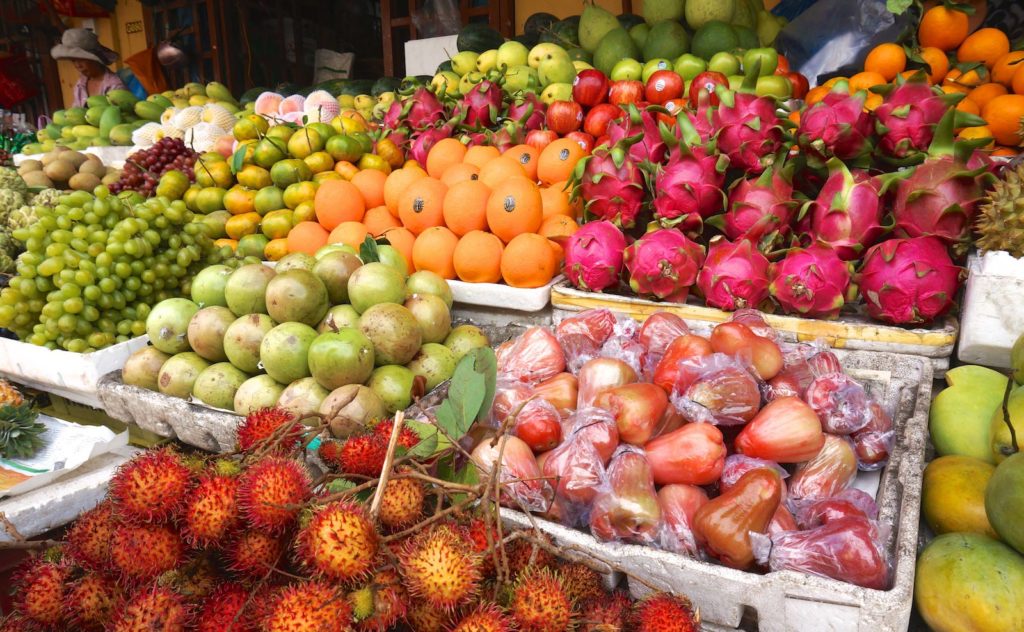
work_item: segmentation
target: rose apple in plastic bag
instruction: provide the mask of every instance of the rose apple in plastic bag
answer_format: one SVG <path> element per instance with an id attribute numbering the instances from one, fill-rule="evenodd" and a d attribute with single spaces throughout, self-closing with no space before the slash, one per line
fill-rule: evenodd
<path id="1" fill-rule="evenodd" d="M 795 505 L 799 505 L 801 501 L 814 500 L 832 497 L 847 488 L 855 479 L 857 472 L 857 462 L 852 446 L 847 438 L 826 433 L 824 445 L 815 457 L 799 465 L 789 482 L 789 498 Z"/>
<path id="2" fill-rule="evenodd" d="M 532 511 L 543 511 L 548 508 L 552 494 L 551 486 L 542 479 L 542 474 L 531 449 L 525 442 L 514 436 L 506 435 L 497 441 L 487 437 L 476 446 L 471 454 L 472 459 L 480 471 L 479 476 L 482 481 L 490 475 L 493 468 L 500 458 L 499 480 L 503 483 L 502 503 L 513 508 L 525 507 Z"/>
<path id="3" fill-rule="evenodd" d="M 661 546 L 667 550 L 692 556 L 698 555 L 699 551 L 692 527 L 694 516 L 698 510 L 710 500 L 702 488 L 693 485 L 673 484 L 663 486 L 658 492 L 658 499 L 661 507 L 663 524 L 659 539 Z"/>
<path id="4" fill-rule="evenodd" d="M 771 469 L 777 472 L 783 480 L 782 489 L 782 500 L 786 499 L 787 491 L 785 479 L 789 476 L 789 472 L 774 461 L 746 456 L 741 454 L 733 454 L 726 457 L 719 482 L 720 491 L 724 492 L 729 490 L 745 473 L 754 469 L 763 468 Z"/>
<path id="5" fill-rule="evenodd" d="M 833 520 L 814 529 L 781 534 L 773 539 L 768 566 L 773 570 L 790 570 L 806 572 L 877 590 L 888 589 L 890 569 L 880 530 L 877 523 L 860 516 L 848 516 Z"/>
<path id="6" fill-rule="evenodd" d="M 605 476 L 605 463 L 595 445 L 586 433 L 577 433 L 567 438 L 563 443 L 547 454 L 541 468 L 544 476 L 552 480 L 557 497 L 576 505 L 589 505 L 593 500 Z"/>
<path id="7" fill-rule="evenodd" d="M 562 434 L 562 424 L 561 415 L 555 407 L 545 400 L 537 398 L 528 401 L 516 417 L 512 431 L 514 435 L 523 440 L 531 449 L 535 453 L 551 450 L 561 442 Z"/>
<path id="8" fill-rule="evenodd" d="M 708 485 L 718 480 L 724 467 L 726 452 L 723 435 L 717 427 L 709 424 L 696 423 L 687 425 L 649 441 L 644 447 L 656 483 L 660 485 L 675 483 L 679 484 Z"/>
<path id="9" fill-rule="evenodd" d="M 694 531 L 698 542 L 709 554 L 728 566 L 743 570 L 753 565 L 754 555 L 749 533 L 765 533 L 780 504 L 782 480 L 774 470 L 759 467 L 744 474 L 731 489 L 705 504 L 696 513 L 693 521 Z"/>
<path id="10" fill-rule="evenodd" d="M 613 333 L 616 322 L 615 316 L 608 309 L 592 309 L 564 319 L 555 327 L 555 335 L 562 347 L 568 366 L 577 369 L 586 361 L 598 356 L 601 348 Z"/>
<path id="11" fill-rule="evenodd" d="M 806 505 L 800 508 L 797 515 L 797 521 L 802 529 L 812 529 L 833 520 L 853 516 L 859 516 L 873 520 L 877 519 L 878 511 L 877 504 L 867 493 L 857 489 L 848 489 L 830 498 L 826 498 Z"/>
<path id="12" fill-rule="evenodd" d="M 682 394 L 680 401 L 672 400 L 689 421 L 712 423 L 722 425 L 740 425 L 753 419 L 760 408 L 761 394 L 758 382 L 737 360 L 732 357 L 718 353 L 684 362 L 697 365 L 694 369 L 699 375 Z"/>
<path id="13" fill-rule="evenodd" d="M 565 370 L 565 356 L 555 336 L 543 327 L 531 327 L 518 337 L 499 346 L 496 351 L 499 375 L 523 382 L 534 384 L 550 378 Z"/>
<path id="14" fill-rule="evenodd" d="M 535 385 L 533 389 L 533 394 L 549 402 L 560 412 L 567 414 L 575 410 L 578 398 L 578 385 L 577 378 L 570 373 L 563 372 L 556 375 Z"/>
<path id="15" fill-rule="evenodd" d="M 774 341 L 778 341 L 778 334 L 776 330 L 768 324 L 763 313 L 755 309 L 745 308 L 734 312 L 729 320 L 733 322 L 742 324 L 749 328 L 755 335 L 767 338 Z"/>
<path id="16" fill-rule="evenodd" d="M 849 435 L 863 428 L 870 420 L 869 399 L 864 387 L 843 373 L 830 373 L 815 378 L 808 387 L 805 396 L 806 401 L 817 414 L 825 431 L 834 434 Z"/>
<path id="17" fill-rule="evenodd" d="M 604 391 L 615 387 L 637 382 L 637 374 L 631 366 L 621 360 L 610 358 L 596 358 L 586 362 L 581 368 L 578 375 L 578 394 L 577 409 L 593 406 L 597 396 Z"/>
<path id="18" fill-rule="evenodd" d="M 768 403 L 743 429 L 734 441 L 737 452 L 750 456 L 767 459 L 781 463 L 797 463 L 809 460 L 819 452 L 825 440 L 818 417 L 806 403 L 795 397 L 784 397 Z"/>
<path id="19" fill-rule="evenodd" d="M 757 335 L 743 323 L 735 322 L 727 322 L 718 325 L 713 329 L 709 340 L 713 350 L 717 353 L 722 353 L 739 357 L 750 362 L 762 380 L 768 380 L 776 376 L 783 368 L 783 356 L 780 348 L 773 340 Z"/>
<path id="20" fill-rule="evenodd" d="M 526 384 L 506 379 L 500 378 L 497 383 L 496 392 L 491 411 L 491 419 L 494 426 L 499 427 L 505 422 L 507 418 L 519 411 L 521 406 L 530 399 L 532 392 L 530 387 Z"/>
<path id="21" fill-rule="evenodd" d="M 645 375 L 652 376 L 658 364 L 664 355 L 667 349 L 675 339 L 690 332 L 688 327 L 682 319 L 674 314 L 666 312 L 656 312 L 647 318 L 639 329 L 638 340 L 644 351 L 643 368 Z"/>
<path id="22" fill-rule="evenodd" d="M 710 343 L 707 339 L 693 334 L 686 334 L 675 339 L 669 346 L 655 370 L 653 382 L 670 394 L 677 391 L 684 391 L 696 376 L 692 371 L 692 367 L 681 367 L 683 361 L 698 357 L 708 356 L 713 353 Z"/>
<path id="23" fill-rule="evenodd" d="M 798 524 L 791 512 L 787 509 L 785 505 L 781 503 L 773 516 L 766 533 L 769 537 L 773 537 L 777 535 L 785 532 L 798 530 Z"/>
<path id="24" fill-rule="evenodd" d="M 607 410 L 614 416 L 621 442 L 637 445 L 642 445 L 652 437 L 662 421 L 669 403 L 668 395 L 659 386 L 649 383 L 633 383 L 611 388 L 600 393 L 593 404 L 597 407 Z"/>
<path id="25" fill-rule="evenodd" d="M 608 411 L 596 408 L 588 408 L 576 412 L 565 422 L 563 427 L 569 429 L 564 433 L 568 440 L 576 438 L 583 438 L 594 445 L 603 465 L 607 465 L 620 443 L 615 420 Z"/>
<path id="26" fill-rule="evenodd" d="M 887 464 L 895 441 L 895 434 L 891 417 L 877 402 L 871 401 L 869 405 L 869 421 L 865 426 L 851 436 L 854 442 L 854 447 L 860 469 L 869 471 L 879 469 Z"/>
<path id="27" fill-rule="evenodd" d="M 589 520 L 591 531 L 597 538 L 608 541 L 623 541 L 649 543 L 655 540 L 661 520 L 661 510 L 647 459 L 639 449 L 631 447 L 622 447 L 614 456 L 608 467 L 605 484 L 594 499 Z"/>

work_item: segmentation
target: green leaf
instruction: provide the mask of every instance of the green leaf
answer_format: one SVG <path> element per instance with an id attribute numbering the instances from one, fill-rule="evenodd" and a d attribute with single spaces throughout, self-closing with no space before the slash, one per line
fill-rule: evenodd
<path id="1" fill-rule="evenodd" d="M 411 420 L 407 420 L 404 425 L 408 427 L 420 437 L 420 442 L 407 453 L 411 456 L 422 458 L 429 457 L 449 449 L 452 445 L 448 438 L 438 432 L 437 428 L 432 424 Z"/>
<path id="2" fill-rule="evenodd" d="M 454 483 L 466 485 L 475 485 L 479 483 L 477 467 L 472 463 L 467 462 L 460 468 L 456 469 L 455 464 L 455 455 L 451 454 L 442 458 L 438 461 L 437 472 L 438 478 Z M 453 504 L 457 504 L 465 499 L 466 495 L 461 493 L 456 493 L 451 495 Z"/>
<path id="3" fill-rule="evenodd" d="M 452 377 L 447 398 L 444 403 L 451 403 L 455 415 L 455 419 L 459 432 L 453 438 L 458 438 L 467 432 L 481 411 L 486 394 L 486 381 L 483 374 L 479 373 L 475 370 L 475 358 L 467 354 L 459 363 Z"/>
<path id="4" fill-rule="evenodd" d="M 231 170 L 233 174 L 237 174 L 243 167 L 247 146 L 243 146 L 238 148 L 232 156 L 231 165 Z"/>
<path id="5" fill-rule="evenodd" d="M 482 347 L 470 351 L 467 355 L 473 358 L 475 371 L 483 376 L 485 381 L 485 393 L 479 411 L 475 417 L 479 421 L 486 419 L 490 412 L 495 394 L 496 387 L 497 365 L 495 351 L 489 347 Z"/>
<path id="6" fill-rule="evenodd" d="M 886 6 L 890 12 L 896 15 L 900 15 L 907 11 L 914 4 L 914 0 L 887 0 Z"/>
<path id="7" fill-rule="evenodd" d="M 339 478 L 331 481 L 327 486 L 327 492 L 332 494 L 342 492 L 355 487 L 356 486 L 353 482 L 343 478 Z"/>
<path id="8" fill-rule="evenodd" d="M 459 423 L 457 419 L 457 415 L 450 399 L 445 399 L 435 412 L 435 419 L 438 426 L 444 430 L 453 440 L 458 441 L 465 433 L 459 431 Z"/>
<path id="9" fill-rule="evenodd" d="M 372 262 L 379 262 L 380 260 L 377 244 L 371 236 L 367 235 L 359 250 L 359 255 L 364 264 Z"/>

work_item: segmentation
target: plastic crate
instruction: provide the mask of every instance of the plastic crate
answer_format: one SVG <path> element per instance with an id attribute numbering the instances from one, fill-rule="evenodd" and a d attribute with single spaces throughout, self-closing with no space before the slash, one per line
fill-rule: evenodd
<path id="1" fill-rule="evenodd" d="M 892 528 L 886 545 L 893 568 L 893 587 L 884 591 L 863 588 L 848 583 L 792 571 L 781 571 L 761 574 L 736 570 L 645 546 L 602 542 L 587 533 L 507 509 L 502 510 L 507 522 L 522 529 L 535 525 L 551 536 L 561 551 L 597 567 L 602 572 L 625 572 L 631 593 L 638 597 L 656 589 L 687 595 L 699 608 L 706 631 L 754 630 L 761 632 L 905 632 L 912 607 L 922 476 L 933 373 L 931 364 L 926 358 L 893 354 L 837 350 L 845 370 L 864 384 L 872 395 L 893 411 L 897 438 L 889 464 L 879 473 L 861 473 L 856 486 L 870 491 L 876 480 L 880 522 Z"/>

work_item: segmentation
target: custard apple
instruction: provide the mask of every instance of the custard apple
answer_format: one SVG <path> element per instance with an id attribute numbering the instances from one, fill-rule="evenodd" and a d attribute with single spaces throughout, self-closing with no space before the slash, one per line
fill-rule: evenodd
<path id="1" fill-rule="evenodd" d="M 4 189 L 0 188 L 0 222 L 17 209 L 26 204 L 25 196 L 21 193 L 12 189 Z"/>
<path id="2" fill-rule="evenodd" d="M 23 205 L 18 209 L 11 213 L 6 219 L 7 227 L 12 230 L 29 226 L 35 222 L 37 218 L 36 206 Z"/>
<path id="3" fill-rule="evenodd" d="M 52 207 L 56 206 L 61 196 L 66 193 L 62 191 L 54 188 L 48 188 L 41 191 L 28 201 L 28 204 L 34 206 L 43 206 Z"/>
<path id="4" fill-rule="evenodd" d="M 4 167 L 0 167 L 0 190 L 11 190 L 17 192 L 22 195 L 26 195 L 28 192 L 27 186 L 15 169 Z"/>

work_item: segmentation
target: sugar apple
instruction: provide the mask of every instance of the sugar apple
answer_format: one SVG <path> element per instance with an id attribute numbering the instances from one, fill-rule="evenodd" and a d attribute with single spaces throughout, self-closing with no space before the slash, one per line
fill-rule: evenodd
<path id="1" fill-rule="evenodd" d="M 16 269 L 16 260 L 6 253 L 0 251 L 0 273 L 7 274 L 13 274 Z"/>
<path id="2" fill-rule="evenodd" d="M 22 244 L 12 236 L 10 229 L 5 227 L 0 229 L 0 251 L 10 257 L 15 257 L 23 251 Z"/>
<path id="3" fill-rule="evenodd" d="M 29 192 L 26 184 L 14 168 L 0 167 L 0 190 L 9 190 L 14 191 L 24 196 Z"/>
<path id="4" fill-rule="evenodd" d="M 4 189 L 0 188 L 0 222 L 7 218 L 12 212 L 26 204 L 25 196 L 21 193 L 12 189 Z"/>
<path id="5" fill-rule="evenodd" d="M 37 206 L 23 205 L 9 215 L 6 219 L 7 227 L 11 230 L 29 226 L 35 222 L 37 218 Z"/>

